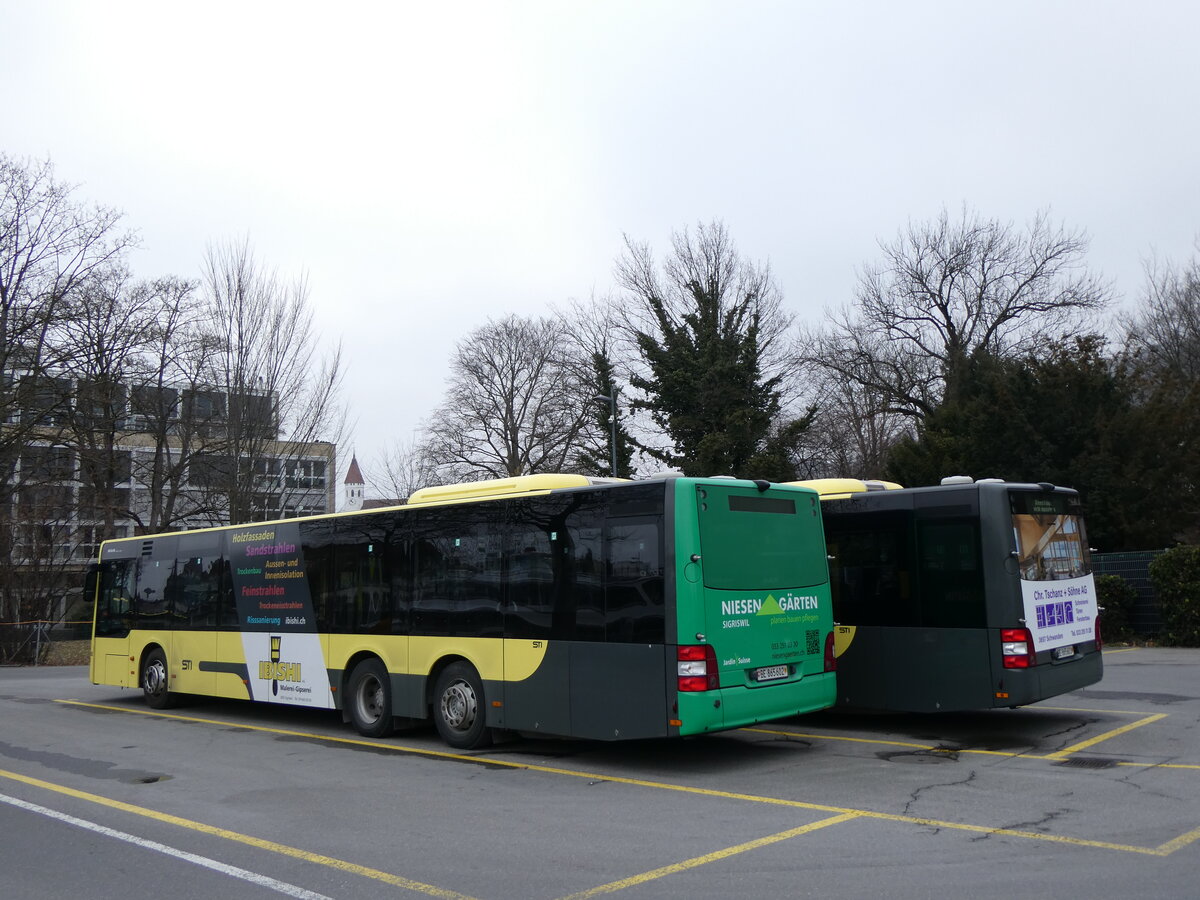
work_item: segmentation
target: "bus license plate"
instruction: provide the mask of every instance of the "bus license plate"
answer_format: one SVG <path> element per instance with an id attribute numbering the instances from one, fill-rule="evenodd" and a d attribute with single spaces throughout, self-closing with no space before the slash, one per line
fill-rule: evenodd
<path id="1" fill-rule="evenodd" d="M 1053 651 L 1053 659 L 1063 659 L 1071 657 L 1075 655 L 1075 645 L 1068 645 L 1055 648 Z"/>
<path id="2" fill-rule="evenodd" d="M 761 667 L 752 671 L 752 679 L 759 682 L 775 680 L 786 678 L 788 674 L 788 666 L 784 665 L 771 666 Z"/>

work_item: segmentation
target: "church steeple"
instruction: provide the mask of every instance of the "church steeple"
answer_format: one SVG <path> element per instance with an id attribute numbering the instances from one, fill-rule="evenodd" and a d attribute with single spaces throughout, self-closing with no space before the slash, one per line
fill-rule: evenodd
<path id="1" fill-rule="evenodd" d="M 344 506 L 347 511 L 354 511 L 361 510 L 363 506 L 365 489 L 365 482 L 355 456 L 353 454 L 344 483 Z"/>

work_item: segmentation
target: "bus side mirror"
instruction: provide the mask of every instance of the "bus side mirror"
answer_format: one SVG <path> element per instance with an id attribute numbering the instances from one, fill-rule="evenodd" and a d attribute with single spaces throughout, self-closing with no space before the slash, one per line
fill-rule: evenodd
<path id="1" fill-rule="evenodd" d="M 96 600 L 99 578 L 99 566 L 92 562 L 85 573 L 83 591 L 85 602 L 92 603 Z"/>

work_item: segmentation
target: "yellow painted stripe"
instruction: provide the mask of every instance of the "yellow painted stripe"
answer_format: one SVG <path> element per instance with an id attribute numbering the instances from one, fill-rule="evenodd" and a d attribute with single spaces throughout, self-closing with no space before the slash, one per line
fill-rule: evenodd
<path id="1" fill-rule="evenodd" d="M 1091 708 L 1076 708 L 1038 705 L 1036 706 L 1025 707 L 1022 709 L 1035 710 L 1066 711 L 1074 712 L 1095 713 L 1099 713 L 1119 715 L 1134 715 L 1139 716 L 1144 715 L 1144 710 L 1139 710 L 1135 711 Z"/>
<path id="2" fill-rule="evenodd" d="M 1117 766 L 1148 768 L 1156 768 L 1194 770 L 1200 770 L 1200 765 L 1194 764 L 1145 763 L 1124 761 L 1118 761 Z"/>
<path id="3" fill-rule="evenodd" d="M 869 739 L 846 736 L 808 733 L 747 727 L 738 730 L 745 732 L 792 737 L 807 738 L 825 740 L 887 745 L 929 750 L 938 749 L 930 745 L 879 739 Z"/>
<path id="4" fill-rule="evenodd" d="M 846 813 L 817 821 L 809 824 L 683 861 L 665 866 L 637 875 L 569 895 L 560 900 L 581 900 L 615 892 L 724 859 L 753 850 L 860 817 L 855 813 Z"/>
<path id="5" fill-rule="evenodd" d="M 233 841 L 278 854 L 331 868 L 423 894 L 448 900 L 472 900 L 468 896 L 361 865 L 184 818 L 8 771 L 0 769 L 0 777 L 150 819 Z"/>
<path id="6" fill-rule="evenodd" d="M 1112 649 L 1108 649 L 1106 648 L 1102 650 L 1102 655 L 1107 656 L 1120 653 L 1133 652 L 1142 649 L 1138 647 L 1128 647 L 1130 648 Z"/>
<path id="7" fill-rule="evenodd" d="M 1154 855 L 1164 855 L 1156 849 L 976 825 L 898 815 L 760 795 L 746 794 L 576 770 L 545 766 L 500 759 L 489 756 L 474 756 L 402 745 L 272 728 L 226 721 L 166 714 L 156 711 L 89 703 L 71 700 L 58 700 L 59 703 L 122 712 L 141 714 L 213 725 L 225 728 L 232 727 L 331 742 L 385 749 L 399 753 L 480 763 L 495 767 L 502 767 L 673 792 L 792 808 L 821 811 L 837 814 L 852 814 L 857 817 L 900 822 L 925 826 L 987 834 L 1000 834 L 1033 840 L 1062 843 Z"/>
<path id="8" fill-rule="evenodd" d="M 1167 714 L 1160 713 L 1147 716 L 1135 722 L 1120 727 L 1062 749 L 1046 756 L 1047 759 L 1060 760 L 1070 755 L 1094 746 L 1100 743 L 1143 726 L 1166 718 Z"/>
<path id="9" fill-rule="evenodd" d="M 1195 842 L 1200 839 L 1200 827 L 1197 828 L 1159 846 L 1157 849 L 1162 856 L 1166 856 L 1178 850 Z"/>

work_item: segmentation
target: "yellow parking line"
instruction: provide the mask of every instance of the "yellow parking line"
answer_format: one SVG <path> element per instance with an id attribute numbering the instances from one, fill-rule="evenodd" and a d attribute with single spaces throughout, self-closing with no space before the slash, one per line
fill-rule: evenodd
<path id="1" fill-rule="evenodd" d="M 1197 828 L 1159 846 L 1157 850 L 1161 856 L 1166 856 L 1185 846 L 1200 840 L 1200 827 Z"/>
<path id="2" fill-rule="evenodd" d="M 1144 725 L 1166 718 L 1166 714 L 1151 714 L 1136 721 L 1072 745 L 1050 754 L 1044 758 L 1054 760 L 1061 760 L 1072 754 L 1091 747 L 1102 742 L 1133 730 Z"/>
<path id="3" fill-rule="evenodd" d="M 1147 763 L 1124 761 L 1117 761 L 1116 766 L 1150 768 L 1182 769 L 1187 770 L 1200 770 L 1200 765 L 1194 764 Z"/>
<path id="4" fill-rule="evenodd" d="M 468 896 L 357 864 L 180 817 L 16 773 L 0 769 L 0 777 L 147 818 L 248 845 L 256 848 L 368 878 L 412 891 L 448 900 L 473 900 Z"/>
<path id="5" fill-rule="evenodd" d="M 746 794 L 576 770 L 518 762 L 486 756 L 475 756 L 381 742 L 295 731 L 241 723 L 164 713 L 157 711 L 90 703 L 72 700 L 57 700 L 64 704 L 165 718 L 331 742 L 385 749 L 399 753 L 457 760 L 508 768 L 695 795 L 785 807 L 828 812 L 837 815 L 852 814 L 856 817 L 901 822 L 945 829 L 987 834 L 998 834 L 1035 840 L 1153 855 L 1167 855 L 1158 848 L 1149 848 L 1000 828 L 905 816 L 761 795 Z M 1162 847 L 1172 847 L 1167 853 L 1179 849 L 1171 841 Z M 1175 841 L 1184 840 L 1186 834 Z"/>
<path id="6" fill-rule="evenodd" d="M 758 733 L 762 734 L 825 740 L 886 745 L 928 750 L 934 750 L 938 749 L 930 745 L 879 739 L 869 739 L 846 736 L 808 733 L 750 727 L 738 729 L 743 732 Z"/>
<path id="7" fill-rule="evenodd" d="M 860 817 L 860 814 L 851 812 L 834 816 L 792 829 L 656 869 L 569 895 L 561 900 L 581 900 L 611 893 L 734 856 L 738 854 L 782 841 Z"/>

